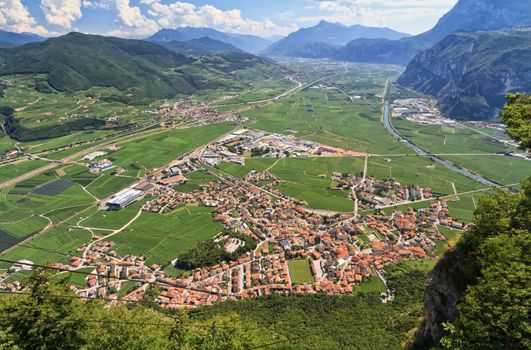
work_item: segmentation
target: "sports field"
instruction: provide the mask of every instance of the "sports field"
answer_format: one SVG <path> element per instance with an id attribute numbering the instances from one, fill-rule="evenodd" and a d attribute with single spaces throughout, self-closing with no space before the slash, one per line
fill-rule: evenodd
<path id="1" fill-rule="evenodd" d="M 291 279 L 293 284 L 314 283 L 314 279 L 311 273 L 309 262 L 306 258 L 301 260 L 288 260 L 288 266 Z"/>

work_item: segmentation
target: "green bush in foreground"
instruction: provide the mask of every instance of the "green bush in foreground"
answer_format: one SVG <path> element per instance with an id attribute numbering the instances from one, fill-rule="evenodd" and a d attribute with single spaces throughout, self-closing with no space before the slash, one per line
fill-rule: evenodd
<path id="1" fill-rule="evenodd" d="M 213 317 L 203 322 L 194 321 L 183 311 L 176 312 L 170 317 L 156 310 L 143 305 L 127 305 L 106 307 L 106 303 L 95 300 L 87 301 L 75 298 L 64 281 L 53 277 L 55 273 L 40 269 L 36 271 L 24 284 L 30 294 L 6 297 L 0 300 L 0 349 L 20 350 L 24 349 L 91 350 L 139 349 L 190 350 L 217 349 L 228 350 L 249 349 L 266 341 L 258 334 L 248 332 L 254 324 L 244 324 L 231 314 Z"/>
<path id="2" fill-rule="evenodd" d="M 531 234 L 529 223 L 531 222 L 531 179 L 522 183 L 523 192 L 516 194 L 501 192 L 487 196 L 482 199 L 476 212 L 475 227 L 465 235 L 457 248 L 475 266 L 469 267 L 471 273 L 468 277 L 469 282 L 463 296 L 457 306 L 458 314 L 456 322 L 446 324 L 447 336 L 442 339 L 441 344 L 448 349 L 478 350 L 513 349 L 531 349 L 531 324 L 529 318 L 531 307 Z"/>

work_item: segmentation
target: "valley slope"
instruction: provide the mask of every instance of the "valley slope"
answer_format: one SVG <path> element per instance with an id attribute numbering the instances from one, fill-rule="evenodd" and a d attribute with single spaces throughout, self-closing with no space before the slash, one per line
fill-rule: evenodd
<path id="1" fill-rule="evenodd" d="M 437 97 L 442 111 L 452 118 L 470 120 L 496 119 L 498 112 L 505 102 L 505 95 L 510 92 L 531 91 L 531 64 L 528 58 L 531 56 L 531 30 L 515 30 L 511 31 L 479 32 L 473 33 L 457 33 L 451 34 L 432 48 L 417 55 L 398 80 L 400 85 Z"/>

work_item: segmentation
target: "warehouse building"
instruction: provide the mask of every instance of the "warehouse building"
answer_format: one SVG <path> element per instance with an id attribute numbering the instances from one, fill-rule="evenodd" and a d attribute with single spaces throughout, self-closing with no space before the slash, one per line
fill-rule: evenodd
<path id="1" fill-rule="evenodd" d="M 107 202 L 107 205 L 110 210 L 117 210 L 122 209 L 126 207 L 133 202 L 141 197 L 145 192 L 135 189 L 126 189 L 116 194 L 112 199 Z"/>

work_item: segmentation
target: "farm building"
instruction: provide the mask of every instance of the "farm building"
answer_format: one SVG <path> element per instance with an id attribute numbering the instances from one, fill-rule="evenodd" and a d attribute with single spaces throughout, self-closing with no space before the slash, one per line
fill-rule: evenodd
<path id="1" fill-rule="evenodd" d="M 145 193 L 139 190 L 133 189 L 126 189 L 116 194 L 112 199 L 107 202 L 108 209 L 120 209 L 124 208 L 133 202 L 141 197 Z"/>

